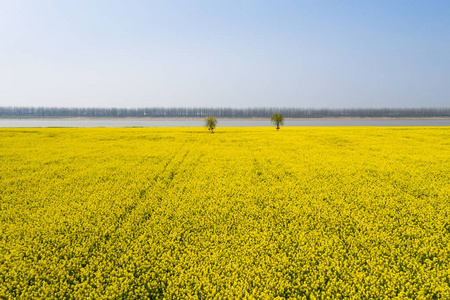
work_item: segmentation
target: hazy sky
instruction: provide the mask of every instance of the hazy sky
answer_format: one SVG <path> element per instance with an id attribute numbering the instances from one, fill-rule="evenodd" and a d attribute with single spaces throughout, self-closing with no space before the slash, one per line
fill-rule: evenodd
<path id="1" fill-rule="evenodd" d="M 0 0 L 0 106 L 139 107 L 165 106 L 250 107 L 267 106 L 290 107 L 441 107 L 450 105 L 450 1 L 338 1 L 128 1 L 44 1 Z"/>

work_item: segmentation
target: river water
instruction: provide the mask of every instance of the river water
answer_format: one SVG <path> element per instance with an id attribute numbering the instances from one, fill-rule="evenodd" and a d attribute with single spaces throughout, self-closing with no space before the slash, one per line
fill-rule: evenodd
<path id="1" fill-rule="evenodd" d="M 48 127 L 201 127 L 205 124 L 203 120 L 160 120 L 118 119 L 19 119 L 0 119 L 0 127 L 14 127 L 25 128 Z M 284 126 L 315 127 L 363 126 L 450 126 L 450 119 L 304 119 L 302 120 L 285 120 Z M 264 127 L 273 126 L 269 120 L 220 120 L 219 118 L 217 127 Z"/>

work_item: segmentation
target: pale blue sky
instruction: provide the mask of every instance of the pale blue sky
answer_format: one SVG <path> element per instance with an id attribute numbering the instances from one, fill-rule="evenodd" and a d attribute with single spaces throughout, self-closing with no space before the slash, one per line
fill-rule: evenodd
<path id="1" fill-rule="evenodd" d="M 206 106 L 211 107 L 440 107 L 450 106 L 450 1 L 177 1 L 44 1 L 0 0 L 0 106 L 139 107 L 165 106 L 170 107 Z"/>

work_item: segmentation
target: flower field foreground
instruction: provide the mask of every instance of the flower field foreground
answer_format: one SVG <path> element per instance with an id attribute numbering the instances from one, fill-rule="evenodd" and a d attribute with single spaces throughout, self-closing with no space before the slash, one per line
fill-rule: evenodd
<path id="1" fill-rule="evenodd" d="M 286 127 L 278 132 L 273 128 L 220 128 L 213 135 L 202 128 L 95 128 L 0 129 L 0 299 L 60 299 L 306 299 L 381 298 L 450 299 L 450 128 L 372 128 L 366 127 L 324 128 L 304 128 Z"/>

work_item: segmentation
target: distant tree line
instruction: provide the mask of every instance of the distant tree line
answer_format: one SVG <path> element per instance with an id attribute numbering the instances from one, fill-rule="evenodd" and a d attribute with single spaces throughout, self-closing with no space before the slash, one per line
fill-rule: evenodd
<path id="1" fill-rule="evenodd" d="M 139 118 L 143 117 L 166 118 L 204 118 L 211 115 L 217 118 L 270 118 L 274 112 L 282 114 L 284 118 L 335 118 L 345 117 L 396 118 L 400 118 L 405 117 L 409 118 L 426 117 L 450 117 L 450 107 L 442 108 L 319 108 L 275 108 L 271 107 L 255 108 L 207 108 L 197 107 L 189 108 L 185 107 L 177 108 L 166 108 L 162 107 L 144 108 L 72 108 L 50 107 L 0 107 L 0 118 L 60 118 L 83 117 L 104 118 L 121 118 L 132 117 Z"/>

